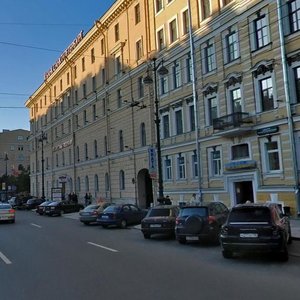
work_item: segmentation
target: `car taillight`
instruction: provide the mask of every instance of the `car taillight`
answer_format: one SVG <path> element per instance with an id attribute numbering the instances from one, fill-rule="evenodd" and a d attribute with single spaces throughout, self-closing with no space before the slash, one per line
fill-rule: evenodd
<path id="1" fill-rule="evenodd" d="M 208 223 L 211 224 L 215 222 L 216 222 L 216 217 L 214 216 L 208 216 Z"/>
<path id="2" fill-rule="evenodd" d="M 10 213 L 15 213 L 15 210 L 14 209 L 10 209 L 9 212 Z"/>

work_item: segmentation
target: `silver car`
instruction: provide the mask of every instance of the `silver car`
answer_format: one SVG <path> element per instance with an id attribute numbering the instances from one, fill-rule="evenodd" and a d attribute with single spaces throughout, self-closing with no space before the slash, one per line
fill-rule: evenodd
<path id="1" fill-rule="evenodd" d="M 9 222 L 14 223 L 15 221 L 15 209 L 13 209 L 11 205 L 7 203 L 0 203 L 0 222 Z"/>

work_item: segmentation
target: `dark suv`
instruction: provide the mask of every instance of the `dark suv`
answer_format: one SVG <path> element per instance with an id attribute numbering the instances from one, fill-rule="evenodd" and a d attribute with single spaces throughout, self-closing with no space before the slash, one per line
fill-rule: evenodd
<path id="1" fill-rule="evenodd" d="M 220 237 L 222 248 L 222 253 L 225 258 L 231 258 L 234 253 L 249 252 L 273 252 L 277 253 L 280 259 L 284 261 L 288 260 L 288 253 L 287 244 L 291 242 L 291 232 L 290 223 L 288 217 L 284 215 L 277 204 L 273 203 L 257 204 L 250 203 L 238 205 L 232 208 L 227 221 L 222 228 Z"/>
<path id="2" fill-rule="evenodd" d="M 200 205 L 190 206 L 185 206 L 181 207 L 179 214 L 176 220 L 176 226 L 175 228 L 176 238 L 179 242 L 183 244 L 189 241 L 198 241 L 203 239 L 207 239 L 213 242 L 217 243 L 219 240 L 219 234 L 222 226 L 225 222 L 227 218 L 229 210 L 223 203 L 219 202 L 211 202 L 209 203 L 204 203 Z"/>

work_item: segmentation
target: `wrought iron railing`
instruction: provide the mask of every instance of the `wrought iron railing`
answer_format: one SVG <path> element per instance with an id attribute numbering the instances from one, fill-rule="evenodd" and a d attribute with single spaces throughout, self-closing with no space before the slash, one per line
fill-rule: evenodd
<path id="1" fill-rule="evenodd" d="M 248 123 L 252 123 L 252 118 L 251 118 L 249 113 L 245 112 L 237 112 L 230 114 L 213 120 L 213 129 L 216 130 L 226 130 L 230 128 L 233 128 L 240 127 L 244 124 Z"/>

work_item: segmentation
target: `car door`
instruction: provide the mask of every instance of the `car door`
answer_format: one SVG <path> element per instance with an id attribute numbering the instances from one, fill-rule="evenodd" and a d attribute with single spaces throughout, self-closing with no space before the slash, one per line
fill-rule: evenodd
<path id="1" fill-rule="evenodd" d="M 123 219 L 125 219 L 127 223 L 127 224 L 131 224 L 133 222 L 133 218 L 131 210 L 129 205 L 123 205 L 121 211 L 122 220 Z"/>
<path id="2" fill-rule="evenodd" d="M 136 224 L 140 222 L 142 218 L 142 212 L 138 207 L 134 205 L 130 205 L 130 207 L 132 215 L 132 223 L 135 223 Z"/>

